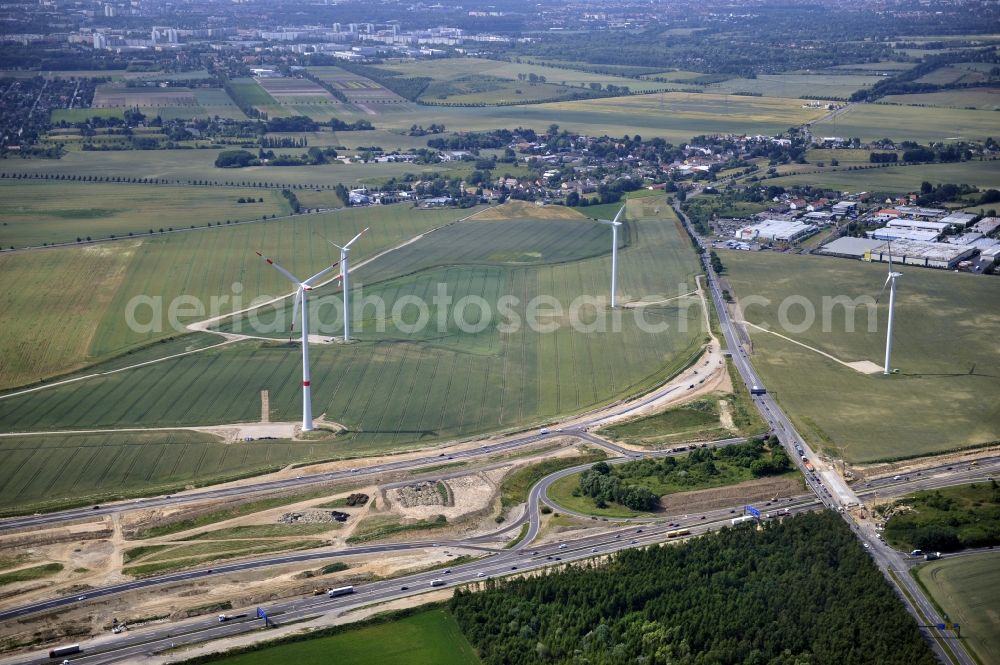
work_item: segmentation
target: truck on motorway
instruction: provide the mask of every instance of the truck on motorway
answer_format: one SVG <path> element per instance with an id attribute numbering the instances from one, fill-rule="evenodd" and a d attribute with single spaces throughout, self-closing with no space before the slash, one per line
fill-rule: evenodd
<path id="1" fill-rule="evenodd" d="M 222 614 L 218 614 L 218 620 L 220 623 L 235 619 L 246 618 L 247 614 L 232 615 Z"/>
<path id="2" fill-rule="evenodd" d="M 927 561 L 937 560 L 941 558 L 941 552 L 929 552 L 924 555 L 924 559 Z"/>
<path id="3" fill-rule="evenodd" d="M 805 469 L 810 472 L 812 472 L 815 470 L 814 467 L 811 462 L 807 461 L 804 464 Z"/>
<path id="4" fill-rule="evenodd" d="M 354 592 L 354 586 L 346 586 L 344 587 L 334 588 L 329 590 L 327 593 L 328 597 L 333 598 L 353 594 Z"/>
<path id="5" fill-rule="evenodd" d="M 674 538 L 683 536 L 690 535 L 690 529 L 678 529 L 672 530 L 667 532 L 667 538 Z"/>
<path id="6" fill-rule="evenodd" d="M 757 385 L 752 385 L 750 389 L 751 395 L 763 395 L 767 392 L 765 388 Z"/>
<path id="7" fill-rule="evenodd" d="M 731 518 L 731 524 L 734 525 L 753 521 L 756 519 L 751 515 L 746 515 L 741 517 Z"/>
<path id="8" fill-rule="evenodd" d="M 56 658 L 68 655 L 80 653 L 82 649 L 79 644 L 68 645 L 54 648 L 49 651 L 49 658 Z"/>
<path id="9" fill-rule="evenodd" d="M 433 579 L 435 580 L 431 580 L 430 585 L 432 587 L 437 587 L 444 586 L 446 582 L 442 579 Z"/>

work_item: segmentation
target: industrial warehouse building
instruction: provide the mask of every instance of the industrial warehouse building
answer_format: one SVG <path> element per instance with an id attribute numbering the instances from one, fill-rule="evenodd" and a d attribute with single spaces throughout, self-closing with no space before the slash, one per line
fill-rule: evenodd
<path id="1" fill-rule="evenodd" d="M 739 229 L 735 234 L 736 238 L 743 241 L 753 241 L 792 242 L 807 237 L 817 231 L 816 226 L 795 221 L 787 221 L 770 219 Z"/>
<path id="2" fill-rule="evenodd" d="M 824 245 L 819 251 L 819 253 L 843 258 L 862 259 L 871 251 L 885 245 L 884 241 L 865 238 L 858 238 L 846 236 L 834 240 Z"/>
<path id="3" fill-rule="evenodd" d="M 932 242 L 936 240 L 941 236 L 940 232 L 930 229 L 921 229 L 899 228 L 891 226 L 887 226 L 882 228 L 866 232 L 866 235 L 873 240 L 894 242 L 905 240 L 927 242 Z"/>
<path id="4" fill-rule="evenodd" d="M 904 240 L 894 240 L 890 243 L 875 239 L 864 238 L 842 237 L 828 243 L 818 251 L 825 255 L 879 262 L 888 262 L 890 246 L 893 263 L 955 270 L 960 262 L 971 259 L 980 250 L 976 246 Z"/>
<path id="5" fill-rule="evenodd" d="M 891 243 L 891 262 L 896 263 L 946 269 L 955 269 L 961 261 L 971 259 L 979 251 L 975 246 L 905 240 L 900 240 Z M 890 243 L 886 244 L 868 251 L 863 258 L 869 261 L 889 262 L 890 258 Z"/>

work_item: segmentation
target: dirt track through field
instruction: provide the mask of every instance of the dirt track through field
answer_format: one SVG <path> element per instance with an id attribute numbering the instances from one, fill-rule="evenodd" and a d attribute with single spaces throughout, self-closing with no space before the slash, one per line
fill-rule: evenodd
<path id="1" fill-rule="evenodd" d="M 832 355 L 821 350 L 776 332 L 749 322 L 744 320 L 739 320 L 738 323 L 755 329 L 760 331 L 769 333 L 823 356 L 837 363 L 863 374 L 875 374 L 882 371 L 882 367 L 868 360 L 856 361 L 851 362 L 842 360 Z"/>

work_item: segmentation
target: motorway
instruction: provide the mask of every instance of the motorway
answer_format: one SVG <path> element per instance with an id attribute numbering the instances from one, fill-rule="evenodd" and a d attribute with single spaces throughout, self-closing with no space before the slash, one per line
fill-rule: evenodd
<path id="1" fill-rule="evenodd" d="M 760 412 L 805 476 L 810 487 L 827 507 L 838 510 L 858 534 L 862 542 L 886 577 L 900 592 L 900 598 L 916 619 L 940 661 L 944 663 L 961 663 L 965 665 L 975 665 L 975 661 L 960 641 L 955 640 L 947 633 L 936 628 L 943 620 L 912 577 L 905 572 L 908 567 L 902 554 L 894 550 L 880 540 L 871 523 L 860 525 L 854 520 L 850 508 L 860 505 L 860 500 L 855 492 L 835 470 L 822 463 L 799 434 L 790 420 L 770 394 L 754 395 L 754 400 Z M 718 278 L 711 266 L 708 247 L 694 229 L 678 203 L 674 203 L 674 209 L 691 236 L 699 246 L 713 301 L 720 320 L 720 325 L 733 361 L 746 385 L 766 387 L 750 364 L 744 348 L 738 342 L 740 331 L 735 326 L 722 299 Z M 808 472 L 804 466 L 807 459 L 815 467 L 815 473 Z M 918 481 L 914 489 L 920 489 L 922 482 Z"/>
<path id="2" fill-rule="evenodd" d="M 731 519 L 737 516 L 737 508 L 716 510 L 696 517 L 666 517 L 653 524 L 614 528 L 597 534 L 532 546 L 531 541 L 538 533 L 538 509 L 542 494 L 539 482 L 531 489 L 528 514 L 532 516 L 530 533 L 515 547 L 503 550 L 476 547 L 464 542 L 427 542 L 377 546 L 336 553 L 342 556 L 406 549 L 442 548 L 448 550 L 476 550 L 489 553 L 489 557 L 443 569 L 439 568 L 394 579 L 356 586 L 353 594 L 331 599 L 325 595 L 300 598 L 269 604 L 265 609 L 272 620 L 280 624 L 304 620 L 334 611 L 340 612 L 364 606 L 422 594 L 432 589 L 431 580 L 441 580 L 444 589 L 503 575 L 507 575 L 611 553 L 625 548 L 654 544 L 670 539 L 669 532 L 682 528 L 690 531 L 690 535 L 703 534 L 729 524 Z M 200 643 L 257 630 L 263 626 L 253 607 L 239 610 L 246 618 L 221 623 L 213 616 L 204 616 L 168 624 L 142 627 L 120 635 L 103 636 L 84 644 L 84 655 L 75 657 L 73 663 L 110 663 L 128 659 L 140 659 L 148 655 L 177 646 Z M 782 507 L 789 515 L 816 509 L 819 503 L 809 497 L 800 497 Z M 18 660 L 6 660 L 1 662 L 30 664 L 52 662 L 44 655 Z M 258 562 L 247 563 L 215 568 L 216 572 L 248 569 Z"/>
<path id="3" fill-rule="evenodd" d="M 549 475 L 530 489 L 527 510 L 518 522 L 504 526 L 502 533 L 528 522 L 527 532 L 517 546 L 503 550 L 481 546 L 473 540 L 455 542 L 386 544 L 335 551 L 313 551 L 222 565 L 88 591 L 85 597 L 62 597 L 0 613 L 2 621 L 132 590 L 290 563 L 436 547 L 445 547 L 484 553 L 487 557 L 455 567 L 448 572 L 433 570 L 356 587 L 355 594 L 333 599 L 324 596 L 292 599 L 267 606 L 267 612 L 281 624 L 428 592 L 431 580 L 443 579 L 445 588 L 482 579 L 595 556 L 670 539 L 669 531 L 688 528 L 693 536 L 727 525 L 741 506 L 707 512 L 702 516 L 671 516 L 622 528 L 623 520 L 615 519 L 614 529 L 542 546 L 532 546 L 540 531 L 539 506 L 544 503 L 566 513 L 546 495 L 552 482 L 585 466 Z M 853 521 L 847 508 L 859 506 L 863 498 L 894 496 L 912 491 L 977 479 L 1000 470 L 1000 458 L 990 458 L 977 467 L 925 470 L 917 478 L 876 480 L 866 486 L 852 488 L 834 470 L 826 468 L 808 446 L 770 394 L 753 396 L 766 421 L 804 474 L 808 486 L 816 496 L 793 497 L 780 506 L 788 514 L 828 507 L 843 513 L 889 579 L 916 600 L 903 599 L 932 639 L 931 643 L 942 662 L 974 663 L 959 642 L 949 641 L 956 658 L 950 658 L 942 648 L 937 629 L 925 627 L 941 619 L 905 570 L 913 563 L 881 543 L 870 519 L 865 525 Z M 375 466 L 198 491 L 169 496 L 3 520 L 0 530 L 53 525 L 133 510 L 265 492 L 283 491 L 342 480 L 372 480 L 374 476 L 401 471 L 413 471 L 454 461 L 472 460 L 561 437 L 576 437 L 612 451 L 620 457 L 614 463 L 645 455 L 608 442 L 585 431 L 610 417 L 636 412 L 683 388 L 694 376 L 691 367 L 673 380 L 638 399 L 620 403 L 567 421 L 567 427 L 517 435 L 456 452 L 432 454 Z M 149 626 L 120 635 L 99 637 L 85 644 L 85 655 L 73 659 L 73 663 L 107 663 L 137 658 L 176 646 L 199 643 L 258 629 L 261 621 L 249 618 L 220 623 L 214 617 L 201 617 L 164 625 Z M 746 385 L 763 385 L 738 342 L 737 331 L 723 303 L 720 288 L 702 245 L 709 288 L 732 359 Z M 806 473 L 802 456 L 814 463 L 817 473 Z M 52 662 L 47 658 L 2 661 L 24 663 Z M 712 443 L 722 446 L 742 439 L 734 439 Z M 605 526 L 605 520 L 593 517 L 596 526 Z"/>
<path id="4" fill-rule="evenodd" d="M 403 543 L 360 547 L 349 550 L 309 552 L 217 566 L 209 574 L 218 575 L 285 563 L 434 548 L 461 553 L 482 553 L 485 557 L 447 569 L 436 569 L 356 587 L 353 595 L 330 599 L 326 595 L 295 598 L 270 604 L 264 609 L 277 624 L 302 621 L 331 612 L 341 612 L 373 604 L 419 595 L 432 589 L 431 580 L 442 580 L 444 588 L 607 554 L 626 548 L 664 542 L 671 530 L 686 529 L 694 536 L 718 529 L 742 514 L 742 506 L 717 509 L 698 515 L 675 515 L 624 527 L 621 519 L 593 518 L 596 526 L 609 528 L 600 532 L 540 545 L 532 545 L 540 530 L 539 507 L 544 503 L 560 511 L 567 512 L 547 496 L 547 490 L 555 480 L 591 466 L 581 465 L 548 475 L 531 488 L 524 520 L 530 525 L 525 537 L 514 547 L 502 550 L 479 546 L 472 541 Z M 204 616 L 163 625 L 142 626 L 124 634 L 102 636 L 84 644 L 85 654 L 73 659 L 73 663 L 109 663 L 141 658 L 172 647 L 191 645 L 259 630 L 263 626 L 252 607 L 238 610 L 248 616 L 220 624 L 214 616 Z M 913 491 L 982 480 L 1000 469 L 1000 457 L 978 465 L 933 469 L 897 481 L 891 478 L 872 482 L 860 492 L 861 498 L 899 496 Z M 892 551 L 879 541 L 872 525 L 871 530 L 854 526 L 876 560 L 888 561 L 899 579 L 911 579 L 905 570 L 920 560 Z M 781 515 L 820 509 L 822 505 L 811 495 L 786 498 L 765 509 Z M 206 571 L 191 571 L 137 582 L 151 586 L 206 577 Z M 87 593 L 87 600 L 139 587 L 130 583 Z M 43 655 L 34 658 L 6 660 L 2 663 L 41 663 L 52 662 Z M 924 598 L 921 612 L 934 611 Z M 608 462 L 621 463 L 630 459 L 621 457 Z"/>

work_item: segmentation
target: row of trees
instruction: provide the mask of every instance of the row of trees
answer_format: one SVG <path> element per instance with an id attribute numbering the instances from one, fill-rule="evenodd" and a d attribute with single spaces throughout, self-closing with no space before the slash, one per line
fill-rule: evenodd
<path id="1" fill-rule="evenodd" d="M 704 665 L 722 663 L 789 665 L 809 664 L 822 665 L 931 665 L 937 662 L 912 619 L 843 520 L 830 511 L 761 524 L 760 531 L 743 524 L 680 546 L 625 550 L 606 562 L 583 564 L 529 577 L 487 581 L 482 591 L 457 590 L 449 605 L 458 623 L 486 665 L 584 664 Z"/>

